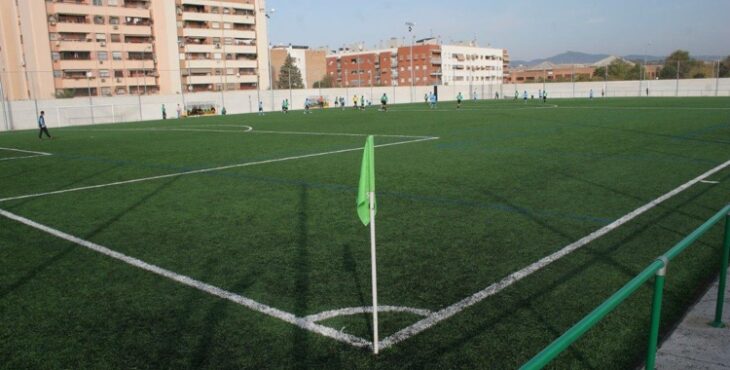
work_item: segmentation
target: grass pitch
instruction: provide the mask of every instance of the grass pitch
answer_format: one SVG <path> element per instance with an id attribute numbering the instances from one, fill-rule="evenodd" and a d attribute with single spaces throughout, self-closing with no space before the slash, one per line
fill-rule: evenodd
<path id="1" fill-rule="evenodd" d="M 648 99 L 558 100 L 548 103 L 501 101 L 469 102 L 458 112 L 454 104 L 394 106 L 389 112 L 337 110 L 218 117 L 53 129 L 54 140 L 38 140 L 35 131 L 0 133 L 0 209 L 300 318 L 345 308 L 370 306 L 369 233 L 355 215 L 355 199 L 364 134 L 376 134 L 379 304 L 416 309 L 426 313 L 380 312 L 383 339 L 545 257 L 730 159 L 730 99 Z M 423 331 L 385 349 L 380 356 L 138 268 L 5 217 L 0 217 L 0 368 L 441 368 L 514 368 L 520 366 L 644 268 L 650 262 L 730 201 L 730 169 L 724 169 L 586 246 Z M 549 366 L 557 368 L 625 368 L 635 366 L 644 355 L 648 330 L 651 289 L 648 285 Z M 721 230 L 717 228 L 669 266 L 662 329 L 668 330 L 719 269 Z M 371 340 L 372 322 L 368 312 L 319 318 L 317 323 L 353 337 Z M 52 154 L 37 157 L 8 149 Z"/>

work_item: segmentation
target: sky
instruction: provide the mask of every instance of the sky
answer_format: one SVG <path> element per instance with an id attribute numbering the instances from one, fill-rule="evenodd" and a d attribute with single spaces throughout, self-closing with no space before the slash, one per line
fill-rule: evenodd
<path id="1" fill-rule="evenodd" d="M 617 55 L 642 54 L 664 56 L 678 49 L 688 50 L 693 55 L 730 55 L 730 0 L 601 0 L 544 0 L 540 1 L 514 0 L 439 0 L 372 0 L 368 1 L 304 0 L 267 0 L 267 9 L 276 9 L 270 23 L 270 41 L 276 44 L 293 44 L 314 47 L 326 46 L 332 49 L 348 44 L 363 43 L 369 48 L 377 47 L 382 40 L 409 37 L 405 21 L 414 22 L 416 38 L 439 36 L 443 42 L 477 40 L 479 45 L 508 49 L 512 60 L 527 60 L 548 57 L 567 51 Z"/>

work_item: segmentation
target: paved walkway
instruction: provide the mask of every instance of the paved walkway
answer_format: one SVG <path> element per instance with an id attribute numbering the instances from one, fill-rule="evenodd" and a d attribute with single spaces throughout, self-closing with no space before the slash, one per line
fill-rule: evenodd
<path id="1" fill-rule="evenodd" d="M 716 280 L 699 302 L 694 306 L 681 323 L 671 335 L 661 346 L 658 352 L 656 364 L 657 368 L 661 370 L 669 369 L 674 370 L 697 369 L 730 370 L 730 283 L 726 289 L 723 321 L 727 327 L 720 329 L 707 325 L 714 319 L 717 295 L 718 284 Z"/>

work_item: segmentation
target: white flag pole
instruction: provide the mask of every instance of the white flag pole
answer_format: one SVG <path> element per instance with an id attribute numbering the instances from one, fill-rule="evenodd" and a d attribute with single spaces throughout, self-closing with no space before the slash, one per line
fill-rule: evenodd
<path id="1" fill-rule="evenodd" d="M 376 249 L 375 226 L 375 192 L 369 192 L 369 200 L 371 244 L 371 265 L 372 287 L 373 311 L 373 349 L 375 354 L 378 354 L 379 350 L 378 321 L 377 285 L 376 260 Z"/>

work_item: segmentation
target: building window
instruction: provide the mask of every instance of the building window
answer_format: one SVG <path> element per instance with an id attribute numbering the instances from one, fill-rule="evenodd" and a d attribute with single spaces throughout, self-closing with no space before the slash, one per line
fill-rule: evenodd
<path id="1" fill-rule="evenodd" d="M 117 61 L 121 61 L 122 59 L 122 52 L 120 51 L 114 51 L 113 50 L 112 55 L 113 60 Z"/>
<path id="2" fill-rule="evenodd" d="M 101 90 L 101 95 L 104 96 L 112 96 L 112 91 L 111 87 L 102 87 Z"/>
<path id="3" fill-rule="evenodd" d="M 97 42 L 101 42 L 106 41 L 106 34 L 102 33 L 96 33 L 96 40 Z"/>
<path id="4" fill-rule="evenodd" d="M 108 78 L 110 77 L 110 73 L 109 70 L 103 69 L 101 70 L 99 70 L 99 77 L 102 78 Z"/>
<path id="5" fill-rule="evenodd" d="M 115 78 L 123 78 L 124 76 L 124 70 L 115 70 L 114 73 Z"/>
<path id="6" fill-rule="evenodd" d="M 61 78 L 62 76 L 62 71 L 60 70 L 54 70 L 53 72 L 53 76 L 56 78 Z"/>
<path id="7" fill-rule="evenodd" d="M 120 21 L 120 18 L 117 16 L 110 16 L 109 19 L 109 24 L 114 25 L 119 25 Z"/>
<path id="8" fill-rule="evenodd" d="M 121 38 L 120 34 L 110 34 L 110 38 L 111 42 L 115 42 L 116 43 L 121 42 Z"/>
<path id="9" fill-rule="evenodd" d="M 101 61 L 104 61 L 108 60 L 108 53 L 105 51 L 98 51 L 97 54 L 97 59 Z"/>
<path id="10" fill-rule="evenodd" d="M 107 0 L 107 5 L 112 6 L 117 6 L 118 4 L 118 0 Z"/>
<path id="11" fill-rule="evenodd" d="M 102 0 L 93 0 L 93 5 L 96 6 L 101 6 L 103 5 Z"/>
<path id="12" fill-rule="evenodd" d="M 60 53 L 58 52 L 52 52 L 52 60 L 55 61 L 60 60 Z"/>
<path id="13" fill-rule="evenodd" d="M 99 15 L 95 15 L 93 19 L 95 24 L 103 24 L 105 23 L 105 19 L 104 16 Z"/>

